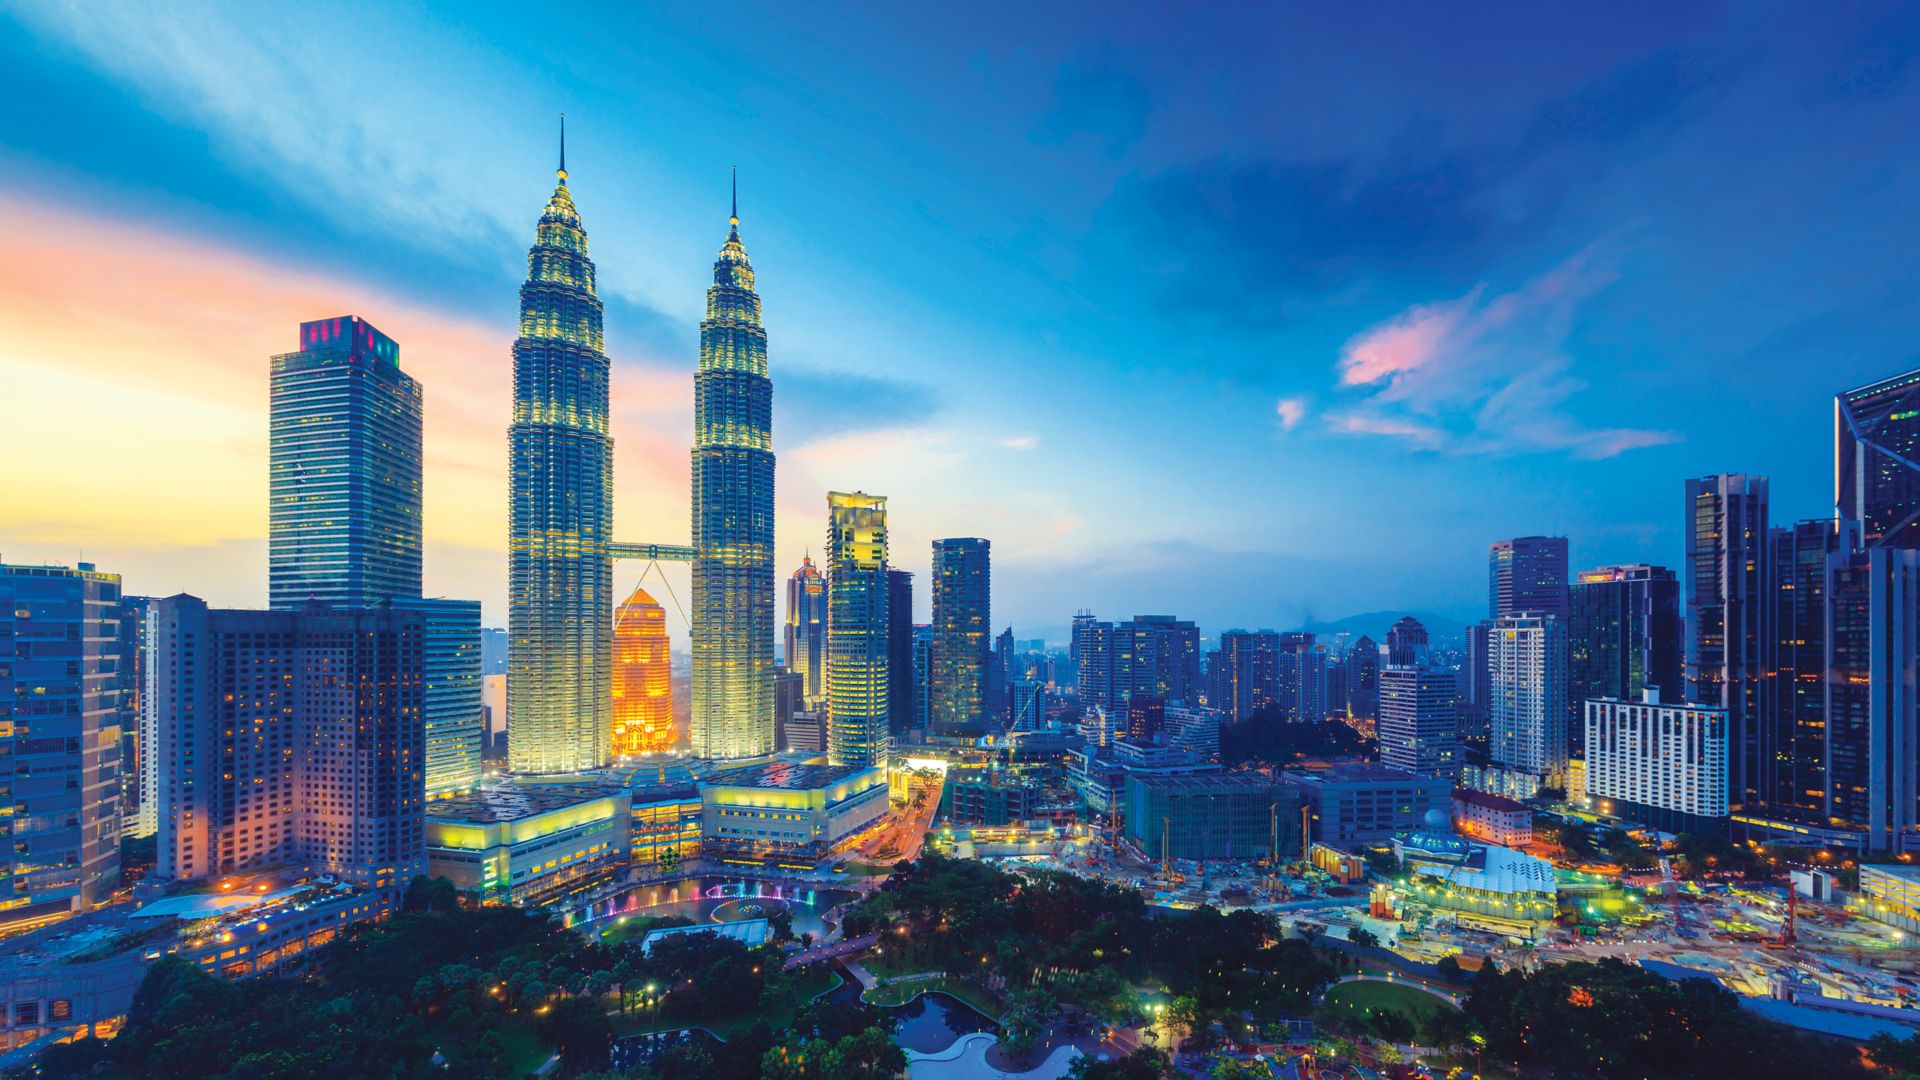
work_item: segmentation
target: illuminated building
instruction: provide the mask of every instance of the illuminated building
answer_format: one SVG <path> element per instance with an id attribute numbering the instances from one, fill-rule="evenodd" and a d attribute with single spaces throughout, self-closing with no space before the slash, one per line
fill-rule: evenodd
<path id="1" fill-rule="evenodd" d="M 918 686 L 915 669 L 915 634 L 912 572 L 889 568 L 887 572 L 888 606 L 887 652 L 888 664 L 889 730 L 896 738 L 916 726 Z"/>
<path id="2" fill-rule="evenodd" d="M 1837 394 L 1835 401 L 1835 516 L 1859 524 L 1861 542 L 1868 547 L 1920 548 L 1920 464 L 1920 371 L 1912 371 Z"/>
<path id="3" fill-rule="evenodd" d="M 810 707 L 821 704 L 825 694 L 826 633 L 827 609 L 825 578 L 808 555 L 788 580 L 784 648 L 786 670 L 802 676 L 804 702 Z"/>
<path id="4" fill-rule="evenodd" d="M 1397 769 L 1452 780 L 1458 773 L 1461 757 L 1456 702 L 1457 681 L 1453 672 L 1422 665 L 1413 667 L 1387 667 L 1379 672 L 1379 703 L 1376 730 L 1381 764 Z"/>
<path id="5" fill-rule="evenodd" d="M 1219 647 L 1212 655 L 1208 671 L 1209 693 L 1207 704 L 1226 713 L 1232 723 L 1245 721 L 1258 711 L 1278 702 L 1280 635 L 1270 630 L 1251 631 L 1235 629 L 1223 632 L 1219 639 Z"/>
<path id="6" fill-rule="evenodd" d="M 612 514 L 612 440 L 609 429 L 609 362 L 603 350 L 602 310 L 584 228 L 568 189 L 563 140 L 558 182 L 538 222 L 520 298 L 519 336 L 513 346 L 513 415 L 510 429 L 509 646 L 508 711 L 509 760 L 514 771 L 529 774 L 569 773 L 606 764 L 611 756 L 612 578 L 609 548 Z"/>
<path id="7" fill-rule="evenodd" d="M 988 726 L 987 657 L 990 622 L 990 542 L 979 538 L 951 538 L 932 542 L 932 621 L 933 631 L 931 684 L 932 734 L 950 736 L 982 735 Z"/>
<path id="8" fill-rule="evenodd" d="M 1411 667 L 1426 661 L 1429 643 L 1429 635 L 1423 624 L 1411 616 L 1403 616 L 1390 627 L 1386 636 L 1387 662 L 1390 666 Z"/>
<path id="9" fill-rule="evenodd" d="M 1373 763 L 1343 762 L 1324 768 L 1287 771 L 1285 779 L 1299 788 L 1308 800 L 1313 840 L 1344 850 L 1388 840 L 1396 833 L 1417 826 L 1428 812 L 1438 809 L 1444 816 L 1452 788 L 1447 779 L 1425 776 Z"/>
<path id="10" fill-rule="evenodd" d="M 1778 786 L 1774 775 L 1781 747 L 1777 710 L 1771 706 L 1773 685 L 1769 677 L 1773 613 L 1768 594 L 1768 482 L 1764 477 L 1724 474 L 1686 481 L 1686 697 L 1692 702 L 1727 710 L 1729 739 L 1729 802 L 1734 810 L 1759 808 Z"/>
<path id="11" fill-rule="evenodd" d="M 1528 805 L 1502 796 L 1466 789 L 1456 789 L 1453 794 L 1452 819 L 1454 827 L 1463 835 L 1503 847 L 1522 848 L 1531 844 L 1533 811 Z"/>
<path id="12" fill-rule="evenodd" d="M 1489 547 L 1489 614 L 1491 618 L 1530 612 L 1554 615 L 1564 618 L 1568 613 L 1568 543 L 1565 537 L 1530 536 L 1495 542 Z"/>
<path id="13" fill-rule="evenodd" d="M 123 836 L 142 838 L 154 835 L 157 829 L 156 800 L 157 766 L 150 749 L 157 739 L 146 704 L 149 615 L 152 597 L 122 595 L 119 611 L 118 641 L 120 657 L 122 723 L 121 756 L 122 786 L 121 816 Z"/>
<path id="14" fill-rule="evenodd" d="M 1076 695 L 1082 708 L 1098 705 L 1105 709 L 1112 701 L 1112 649 L 1113 623 L 1098 621 L 1090 612 L 1082 611 L 1073 618 L 1070 645 L 1070 657 L 1076 668 Z"/>
<path id="15" fill-rule="evenodd" d="M 1647 688 L 1640 700 L 1596 699 L 1585 702 L 1586 752 L 1583 787 L 1590 807 L 1670 833 L 1703 832 L 1726 834 L 1728 821 L 1727 718 L 1724 710 L 1682 703 L 1663 704 L 1658 688 Z"/>
<path id="16" fill-rule="evenodd" d="M 779 762 L 717 772 L 698 783 L 704 810 L 702 851 L 706 856 L 724 861 L 750 861 L 810 868 L 814 862 L 851 844 L 886 814 L 888 807 L 888 779 L 886 765 L 798 765 Z"/>
<path id="17" fill-rule="evenodd" d="M 425 843 L 429 875 L 447 878 L 460 892 L 485 903 L 541 904 L 600 884 L 627 869 L 631 840 L 630 793 L 618 785 L 561 783 L 557 784 L 501 784 L 474 793 L 433 801 L 426 814 Z"/>
<path id="18" fill-rule="evenodd" d="M 1914 629 L 1920 625 L 1920 550 L 1882 546 L 1831 557 L 1826 594 L 1828 613 L 1826 712 L 1827 779 L 1827 824 L 1859 834 L 1865 851 L 1898 853 L 1920 850 L 1920 688 L 1914 681 L 1920 666 L 1920 644 Z"/>
<path id="19" fill-rule="evenodd" d="M 1496 768 L 1536 779 L 1541 786 L 1563 787 L 1568 759 L 1566 696 L 1566 632 L 1563 620 L 1549 615 L 1521 614 L 1500 617 L 1494 621 L 1489 652 L 1491 687 L 1489 757 Z"/>
<path id="20" fill-rule="evenodd" d="M 1380 651 L 1378 646 L 1370 637 L 1362 635 L 1354 644 L 1347 657 L 1347 704 L 1349 716 L 1354 719 L 1371 720 L 1377 716 L 1379 692 Z"/>
<path id="21" fill-rule="evenodd" d="M 1826 715 L 1828 612 L 1826 597 L 1828 565 L 1832 557 L 1857 547 L 1858 525 L 1830 520 L 1805 520 L 1769 531 L 1770 588 L 1773 605 L 1773 640 L 1774 702 L 1784 757 L 1777 765 L 1769 812 L 1810 824 L 1826 821 L 1827 780 Z"/>
<path id="22" fill-rule="evenodd" d="M 1462 698 L 1462 733 L 1485 737 L 1489 729 L 1492 691 L 1489 666 L 1493 621 L 1488 619 L 1464 626 L 1464 651 L 1461 682 Z"/>
<path id="23" fill-rule="evenodd" d="M 1470 841 L 1453 834 L 1446 810 L 1431 810 L 1421 828 L 1393 839 L 1394 852 L 1409 872 L 1408 896 L 1451 914 L 1457 925 L 1530 936 L 1549 925 L 1558 912 L 1557 880 L 1550 862 L 1506 848 Z"/>
<path id="24" fill-rule="evenodd" d="M 314 600 L 350 607 L 421 596 L 423 395 L 419 384 L 398 367 L 398 344 L 355 315 L 301 323 L 300 351 L 272 357 L 270 378 L 269 593 L 271 608 L 289 609 Z"/>
<path id="25" fill-rule="evenodd" d="M 1077 667 L 1080 704 L 1098 703 L 1124 713 L 1136 693 L 1175 702 L 1197 702 L 1201 689 L 1199 634 L 1195 624 L 1169 615 L 1140 615 L 1122 623 L 1102 622 L 1083 612 L 1075 618 L 1071 650 Z"/>
<path id="26" fill-rule="evenodd" d="M 1277 704 L 1283 717 L 1289 722 L 1316 723 L 1327 718 L 1327 652 L 1325 646 L 1316 644 L 1312 632 L 1287 632 L 1279 635 L 1279 649 L 1276 662 Z"/>
<path id="27" fill-rule="evenodd" d="M 1300 797 L 1296 790 L 1261 773 L 1230 773 L 1154 774 L 1135 772 L 1126 778 L 1124 820 L 1127 840 L 1148 859 L 1231 860 L 1276 856 L 1289 860 L 1302 849 Z"/>
<path id="28" fill-rule="evenodd" d="M 928 624 L 915 624 L 912 628 L 912 647 L 914 727 L 922 731 L 926 730 L 931 717 L 930 686 L 932 640 L 932 627 Z"/>
<path id="29" fill-rule="evenodd" d="M 128 661 L 121 640 L 121 578 L 82 562 L 75 567 L 0 565 L 0 741 L 5 767 L 0 777 L 8 842 L 0 859 L 0 928 L 18 931 L 36 922 L 60 918 L 107 901 L 118 884 L 120 867 L 122 730 Z"/>
<path id="30" fill-rule="evenodd" d="M 472 790 L 480 782 L 485 739 L 484 724 L 485 711 L 480 650 L 481 602 L 433 598 L 393 601 L 394 608 L 419 614 L 423 618 L 422 685 L 422 711 L 425 745 L 425 784 L 429 798 Z"/>
<path id="31" fill-rule="evenodd" d="M 664 609 L 642 588 L 636 587 L 618 610 L 614 630 L 613 722 L 614 753 L 621 756 L 670 752 L 675 741 L 670 672 L 670 650 Z"/>
<path id="32" fill-rule="evenodd" d="M 335 608 L 314 603 L 297 611 L 219 610 L 185 594 L 152 601 L 151 707 L 159 737 L 157 872 L 161 877 L 185 882 L 266 865 L 301 865 L 369 887 L 402 887 L 424 867 L 420 824 L 425 799 L 423 697 L 424 615 L 393 608 Z"/>
<path id="33" fill-rule="evenodd" d="M 887 546 L 885 497 L 835 492 L 828 494 L 829 517 L 827 555 L 828 596 L 827 747 L 830 761 L 837 766 L 880 766 L 884 771 L 890 755 Z"/>
<path id="34" fill-rule="evenodd" d="M 1573 725 L 1570 735 L 1570 756 L 1580 757 L 1585 732 L 1584 701 L 1600 698 L 1637 700 L 1647 688 L 1657 688 L 1671 701 L 1683 697 L 1678 580 L 1668 568 L 1642 564 L 1602 567 L 1579 573 L 1570 587 L 1568 627 L 1568 702 Z"/>
<path id="35" fill-rule="evenodd" d="M 1221 713 L 1213 708 L 1200 706 L 1168 706 L 1165 711 L 1168 745 L 1207 760 L 1217 760 L 1220 752 Z"/>
<path id="36" fill-rule="evenodd" d="M 1866 917 L 1914 933 L 1920 933 L 1920 866 L 1862 864 L 1859 868 L 1860 902 L 1855 910 Z"/>
<path id="37" fill-rule="evenodd" d="M 775 748 L 773 685 L 774 599 L 774 458 L 771 433 L 771 383 L 768 376 L 767 343 L 752 268 L 739 235 L 736 201 L 728 235 L 715 262 L 700 333 L 700 356 L 695 381 L 695 438 L 692 453 L 692 514 L 691 741 L 694 754 L 713 759 L 738 759 L 770 754 Z"/>

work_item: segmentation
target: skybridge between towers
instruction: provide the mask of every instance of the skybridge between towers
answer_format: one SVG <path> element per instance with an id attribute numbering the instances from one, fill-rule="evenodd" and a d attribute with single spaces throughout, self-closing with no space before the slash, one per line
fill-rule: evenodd
<path id="1" fill-rule="evenodd" d="M 607 545 L 609 556 L 615 559 L 644 560 L 651 562 L 692 562 L 696 557 L 696 550 L 688 545 L 612 542 Z"/>

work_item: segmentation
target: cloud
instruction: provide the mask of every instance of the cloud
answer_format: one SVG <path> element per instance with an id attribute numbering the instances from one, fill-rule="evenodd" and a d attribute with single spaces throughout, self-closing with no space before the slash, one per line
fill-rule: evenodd
<path id="1" fill-rule="evenodd" d="M 1304 398 L 1296 396 L 1281 399 L 1276 406 L 1276 412 L 1283 430 L 1292 431 L 1306 415 L 1307 403 Z"/>
<path id="2" fill-rule="evenodd" d="M 1019 451 L 1031 451 L 1038 447 L 1040 440 L 1037 435 L 1029 433 L 1007 437 L 999 440 L 998 445 L 1004 448 Z"/>
<path id="3" fill-rule="evenodd" d="M 1153 102 L 1145 84 L 1136 77 L 1114 67 L 1108 59 L 1083 59 L 1062 63 L 1054 83 L 1055 105 L 1041 120 L 1030 138 L 1039 145 L 1061 145 L 1083 137 L 1105 145 L 1106 157 L 1117 160 L 1143 133 Z"/>
<path id="4" fill-rule="evenodd" d="M 1625 428 L 1588 428 L 1564 408 L 1587 384 L 1570 373 L 1574 363 L 1565 345 L 1577 305 L 1615 280 L 1613 271 L 1597 264 L 1590 248 L 1512 292 L 1491 296 L 1483 284 L 1454 300 L 1415 306 L 1347 341 L 1336 365 L 1341 386 L 1366 394 L 1361 400 L 1328 416 L 1328 427 L 1335 433 L 1395 438 L 1419 449 L 1460 453 L 1565 452 L 1596 460 L 1679 439 L 1673 432 Z"/>

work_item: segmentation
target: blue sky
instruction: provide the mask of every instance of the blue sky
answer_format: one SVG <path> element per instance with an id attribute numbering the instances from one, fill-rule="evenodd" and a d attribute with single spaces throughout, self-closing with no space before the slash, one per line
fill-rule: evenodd
<path id="1" fill-rule="evenodd" d="M 1471 615 L 1484 605 L 1486 543 L 1520 533 L 1567 533 L 1577 565 L 1643 560 L 1678 565 L 1683 477 L 1724 470 L 1771 475 L 1777 520 L 1821 515 L 1830 500 L 1832 392 L 1915 365 L 1920 15 L 1896 6 L 1490 5 L 1249 6 L 1180 14 L 1164 5 L 766 6 L 411 7 L 31 4 L 0 28 L 0 224 L 61 266 L 60 283 L 17 286 L 39 259 L 16 259 L 0 309 L 0 366 L 35 416 L 78 418 L 97 393 L 106 423 L 83 447 L 17 427 L 0 449 L 45 463 L 46 478 L 12 493 L 0 550 L 10 560 L 93 558 L 143 592 L 193 591 L 230 604 L 264 599 L 265 355 L 291 348 L 295 321 L 354 311 L 395 336 L 429 394 L 428 587 L 502 608 L 507 350 L 531 227 L 551 183 L 557 113 L 569 115 L 569 168 L 599 268 L 616 383 L 618 524 L 632 539 L 684 540 L 691 383 L 703 289 L 725 226 L 727 168 L 739 166 L 744 234 L 762 285 L 775 381 L 782 573 L 819 542 L 829 487 L 888 494 L 897 564 L 924 574 L 932 537 L 979 534 L 995 541 L 995 622 L 1057 637 L 1073 611 L 1179 613 L 1213 629 L 1398 608 Z M 155 273 L 174 278 L 162 302 L 141 285 Z"/>

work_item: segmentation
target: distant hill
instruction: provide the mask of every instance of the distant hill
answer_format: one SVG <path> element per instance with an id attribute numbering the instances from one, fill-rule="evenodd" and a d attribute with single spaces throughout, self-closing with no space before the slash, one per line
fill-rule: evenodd
<path id="1" fill-rule="evenodd" d="M 1465 622 L 1458 618 L 1429 612 L 1389 610 L 1359 614 L 1328 622 L 1312 622 L 1301 628 L 1323 637 L 1345 632 L 1357 637 L 1363 634 L 1380 644 L 1384 644 L 1386 631 L 1403 616 L 1410 615 L 1416 619 L 1426 628 L 1432 643 L 1458 643 L 1464 640 Z"/>

